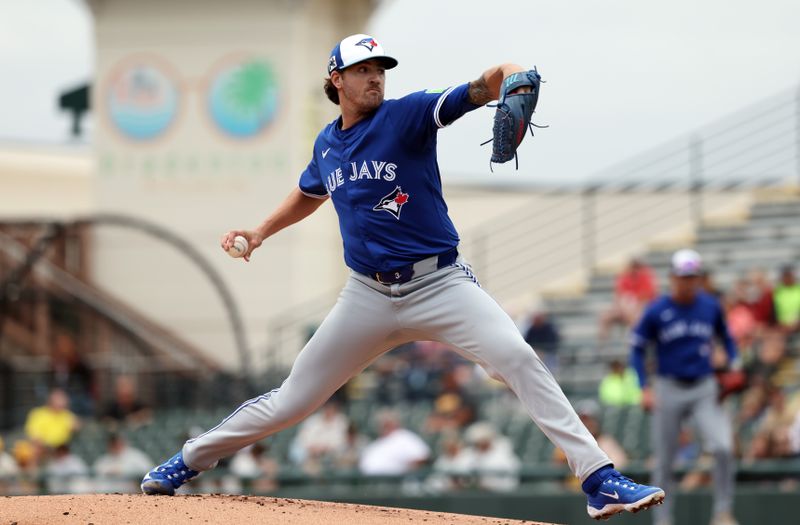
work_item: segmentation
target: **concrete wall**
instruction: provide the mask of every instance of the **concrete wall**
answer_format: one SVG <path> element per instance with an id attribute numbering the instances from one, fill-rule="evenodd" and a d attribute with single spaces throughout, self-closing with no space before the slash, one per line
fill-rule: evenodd
<path id="1" fill-rule="evenodd" d="M 219 238 L 227 229 L 255 227 L 290 191 L 308 161 L 316 132 L 337 113 L 321 91 L 330 49 L 339 38 L 362 29 L 372 9 L 371 1 L 275 0 L 189 0 L 161 1 L 95 0 L 89 2 L 95 18 L 97 65 L 93 99 L 97 169 L 94 186 L 96 209 L 144 217 L 185 235 L 225 276 L 244 312 L 251 342 L 263 341 L 265 319 L 344 278 L 340 244 L 332 206 L 326 206 L 307 222 L 273 237 L 250 264 L 228 258 L 218 247 Z M 139 234 L 100 228 L 95 238 L 94 277 L 96 283 L 153 316 L 227 364 L 237 365 L 230 332 L 218 299 L 197 271 L 178 254 Z"/>
<path id="2" fill-rule="evenodd" d="M 94 205 L 91 192 L 92 182 L 91 176 L 93 160 L 89 152 L 78 152 L 55 148 L 37 148 L 7 145 L 0 148 L 0 220 L 41 219 L 63 219 L 85 214 L 91 211 Z"/>

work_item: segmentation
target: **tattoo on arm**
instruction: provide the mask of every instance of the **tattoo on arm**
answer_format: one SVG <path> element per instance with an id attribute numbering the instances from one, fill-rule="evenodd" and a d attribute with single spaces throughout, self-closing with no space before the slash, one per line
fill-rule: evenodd
<path id="1" fill-rule="evenodd" d="M 469 101 L 474 104 L 479 105 L 484 105 L 494 99 L 489 90 L 486 80 L 483 75 L 480 78 L 469 83 L 468 91 Z"/>

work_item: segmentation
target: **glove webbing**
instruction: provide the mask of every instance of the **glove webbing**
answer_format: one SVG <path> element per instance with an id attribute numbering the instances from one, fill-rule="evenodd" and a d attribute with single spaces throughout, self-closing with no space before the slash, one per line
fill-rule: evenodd
<path id="1" fill-rule="evenodd" d="M 503 102 L 499 102 L 496 104 L 488 104 L 485 106 L 492 108 L 497 108 L 505 113 L 509 111 L 506 109 L 507 105 Z M 535 136 L 533 129 L 534 128 L 544 129 L 549 127 L 549 125 L 538 125 L 530 121 L 528 128 L 532 136 Z M 501 127 L 504 126 L 508 126 L 509 119 L 503 119 L 498 122 L 502 129 L 497 131 L 501 134 L 505 134 L 506 130 Z M 516 150 L 514 151 L 515 165 L 515 169 L 518 170 L 518 155 Z M 479 145 L 483 146 L 490 143 L 494 140 L 494 136 Z M 493 172 L 492 160 L 490 158 L 490 171 Z M 515 96 L 521 96 L 530 95 L 532 94 L 524 93 Z M 525 86 L 529 84 L 521 84 Z"/>
<path id="2" fill-rule="evenodd" d="M 487 107 L 492 107 L 497 108 L 505 115 L 509 114 L 508 105 L 504 102 L 508 96 L 523 96 L 533 100 L 530 102 L 535 109 L 538 100 L 539 90 L 539 84 L 544 83 L 535 66 L 533 70 L 515 73 L 504 79 L 499 100 L 497 104 L 487 104 Z M 504 136 L 508 131 L 506 128 L 510 119 L 504 118 L 499 121 L 495 120 L 495 126 L 499 125 L 499 129 L 494 129 L 492 138 L 480 144 L 482 146 L 487 144 L 493 141 L 495 136 L 499 135 Z M 509 95 L 513 90 L 523 86 L 530 86 L 533 90 L 529 93 L 521 93 Z M 535 136 L 533 129 L 534 127 L 542 129 L 550 126 L 546 125 L 542 126 L 536 124 L 531 121 L 528 127 L 532 136 Z M 515 169 L 518 170 L 518 155 L 515 147 L 521 142 L 521 138 L 514 147 Z M 490 171 L 493 171 L 492 161 L 490 157 Z M 504 150 L 503 155 L 507 154 Z"/>

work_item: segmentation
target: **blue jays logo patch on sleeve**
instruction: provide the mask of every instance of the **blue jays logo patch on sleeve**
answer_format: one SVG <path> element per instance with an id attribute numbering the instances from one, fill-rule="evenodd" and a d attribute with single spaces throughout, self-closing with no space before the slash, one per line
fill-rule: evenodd
<path id="1" fill-rule="evenodd" d="M 409 193 L 403 193 L 400 186 L 396 186 L 396 188 L 390 193 L 383 197 L 377 205 L 373 209 L 373 211 L 385 211 L 393 215 L 398 220 L 403 206 L 407 203 L 409 197 Z"/>

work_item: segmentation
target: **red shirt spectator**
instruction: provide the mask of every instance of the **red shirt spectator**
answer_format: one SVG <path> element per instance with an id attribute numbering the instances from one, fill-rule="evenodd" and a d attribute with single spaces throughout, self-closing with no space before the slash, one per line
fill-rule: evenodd
<path id="1" fill-rule="evenodd" d="M 633 258 L 626 269 L 616 278 L 615 294 L 613 304 L 601 314 L 598 335 L 601 342 L 607 340 L 611 329 L 614 325 L 622 325 L 626 331 L 639 319 L 644 308 L 657 294 L 656 280 L 652 270 L 639 259 Z"/>
<path id="2" fill-rule="evenodd" d="M 648 302 L 656 296 L 656 281 L 651 269 L 640 261 L 633 258 L 628 268 L 618 276 L 616 283 L 616 292 L 617 296 L 632 296 L 642 302 Z"/>

